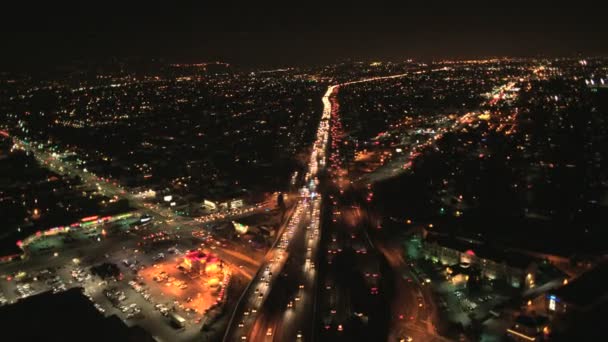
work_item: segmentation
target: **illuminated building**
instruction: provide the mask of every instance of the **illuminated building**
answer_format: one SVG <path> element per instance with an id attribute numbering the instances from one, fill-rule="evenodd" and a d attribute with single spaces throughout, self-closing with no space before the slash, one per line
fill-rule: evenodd
<path id="1" fill-rule="evenodd" d="M 456 279 L 455 282 L 462 282 L 466 275 L 472 275 L 465 271 L 472 268 L 478 269 L 482 278 L 492 281 L 501 280 L 516 288 L 534 288 L 537 268 L 537 259 L 525 255 L 493 248 L 482 242 L 458 237 L 453 238 L 436 235 L 429 235 L 423 240 L 422 257 L 462 271 L 452 275 L 455 277 L 462 273 L 462 279 Z"/>
<path id="2" fill-rule="evenodd" d="M 183 260 L 183 265 L 185 269 L 192 272 L 203 273 L 208 275 L 212 275 L 218 273 L 221 269 L 221 262 L 219 258 L 210 253 L 205 253 L 199 250 L 188 251 L 185 256 Z"/>

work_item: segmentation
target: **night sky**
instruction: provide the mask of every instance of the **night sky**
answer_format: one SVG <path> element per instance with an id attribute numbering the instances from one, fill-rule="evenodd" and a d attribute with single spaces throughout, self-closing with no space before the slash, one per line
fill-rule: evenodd
<path id="1" fill-rule="evenodd" d="M 348 58 L 377 58 L 399 60 L 407 59 L 468 58 L 492 56 L 585 55 L 608 55 L 608 25 L 602 15 L 601 5 L 576 1 L 564 6 L 555 2 L 500 2 L 499 6 L 490 1 L 478 4 L 461 1 L 420 1 L 408 6 L 382 6 L 378 1 L 368 1 L 365 6 L 339 6 L 332 2 L 326 7 L 307 5 L 273 8 L 269 6 L 231 5 L 224 1 L 215 1 L 223 5 L 177 6 L 176 1 L 142 2 L 137 5 L 106 1 L 83 1 L 79 4 L 62 5 L 47 0 L 44 4 L 21 4 L 16 8 L 4 8 L 1 15 L 2 41 L 1 70 L 57 65 L 77 60 L 103 60 L 109 57 L 131 57 L 162 58 L 177 62 L 221 60 L 243 65 L 283 65 L 313 63 L 328 63 Z"/>

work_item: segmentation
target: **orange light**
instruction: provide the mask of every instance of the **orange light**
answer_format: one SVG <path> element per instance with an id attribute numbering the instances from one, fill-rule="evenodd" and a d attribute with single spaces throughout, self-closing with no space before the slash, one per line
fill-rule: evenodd
<path id="1" fill-rule="evenodd" d="M 87 222 L 92 221 L 98 219 L 99 216 L 95 215 L 96 216 L 92 216 L 86 217 L 81 219 L 81 222 Z"/>
<path id="2" fill-rule="evenodd" d="M 511 329 L 507 329 L 507 332 L 519 337 L 520 337 L 526 340 L 531 341 L 536 341 L 536 338 L 528 336 L 518 332 Z"/>

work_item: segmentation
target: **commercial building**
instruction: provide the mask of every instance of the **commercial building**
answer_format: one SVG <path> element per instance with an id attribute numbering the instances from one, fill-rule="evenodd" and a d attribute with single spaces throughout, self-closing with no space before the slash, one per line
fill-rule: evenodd
<path id="1" fill-rule="evenodd" d="M 500 250 L 480 241 L 458 237 L 427 234 L 425 238 L 421 240 L 420 256 L 440 263 L 446 267 L 445 272 L 449 280 L 455 283 L 461 283 L 468 280 L 470 276 L 479 273 L 482 279 L 493 281 L 503 281 L 513 287 L 517 288 L 526 289 L 536 286 L 536 282 L 538 266 L 538 260 L 530 256 L 506 250 Z"/>
<path id="2" fill-rule="evenodd" d="M 205 253 L 200 250 L 195 250 L 187 252 L 183 260 L 183 265 L 186 270 L 199 273 L 203 273 L 207 275 L 212 275 L 218 273 L 221 269 L 221 263 L 220 259 L 216 256 L 210 253 Z"/>

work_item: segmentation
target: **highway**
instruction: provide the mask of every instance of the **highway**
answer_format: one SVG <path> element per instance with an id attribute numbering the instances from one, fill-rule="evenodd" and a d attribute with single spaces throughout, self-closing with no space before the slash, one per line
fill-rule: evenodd
<path id="1" fill-rule="evenodd" d="M 337 86 L 330 86 L 322 99 L 324 107 L 309 160 L 300 199 L 296 205 L 294 214 L 289 220 L 287 227 L 278 240 L 277 244 L 270 249 L 260 270 L 249 286 L 236 308 L 224 338 L 225 341 L 253 340 L 257 341 L 309 339 L 313 329 L 311 317 L 314 310 L 314 300 L 316 279 L 315 258 L 320 238 L 320 223 L 321 197 L 317 192 L 319 170 L 325 166 L 326 158 L 325 154 L 329 137 L 329 119 L 331 115 L 331 107 L 330 98 Z"/>
<path id="2" fill-rule="evenodd" d="M 364 82 L 403 77 L 409 74 L 402 74 L 384 77 L 376 77 L 329 86 L 322 98 L 323 110 L 310 157 L 301 192 L 303 197 L 296 205 L 296 212 L 291 219 L 287 229 L 280 238 L 279 244 L 270 250 L 261 269 L 251 283 L 236 309 L 223 341 L 261 341 L 314 340 L 316 334 L 317 294 L 317 268 L 316 262 L 319 249 L 321 209 L 323 205 L 321 195 L 317 193 L 318 174 L 326 165 L 326 155 L 328 148 L 330 119 L 332 115 L 333 101 L 340 87 Z"/>
<path id="3" fill-rule="evenodd" d="M 322 197 L 318 192 L 319 172 L 325 168 L 333 103 L 340 87 L 366 82 L 403 77 L 410 74 L 400 74 L 391 76 L 377 77 L 329 86 L 322 99 L 323 109 L 299 196 L 289 196 L 297 199 L 292 213 L 279 233 L 276 242 L 265 255 L 228 241 L 221 241 L 212 251 L 251 281 L 239 300 L 231 317 L 223 341 L 312 341 L 318 333 L 317 322 L 324 319 L 325 312 L 318 313 L 317 308 L 324 305 L 318 303 L 318 254 L 321 250 L 321 211 L 325 208 Z M 179 232 L 182 237 L 201 229 L 202 223 L 238 217 L 266 209 L 266 205 L 256 205 L 231 214 L 217 215 L 213 214 L 195 219 L 187 219 L 176 215 L 168 208 L 163 208 L 145 203 L 142 199 L 130 193 L 111 180 L 100 178 L 75 164 L 61 160 L 58 155 L 44 151 L 30 144 L 15 140 L 16 144 L 31 153 L 46 166 L 60 174 L 81 177 L 84 186 L 97 189 L 102 194 L 119 199 L 126 199 L 142 213 L 149 215 L 173 232 Z M 363 254 L 355 256 L 356 264 L 362 265 L 363 276 L 361 289 L 349 291 L 347 283 L 338 284 L 340 288 L 332 288 L 337 297 L 328 299 L 336 303 L 338 321 L 346 321 L 353 315 L 367 315 L 356 311 L 352 299 L 366 294 L 365 307 L 373 307 L 384 294 L 377 296 L 378 286 L 376 258 Z M 360 235 L 347 242 L 357 253 L 374 247 Z M 109 251 L 114 248 L 109 239 L 96 246 L 97 252 Z M 20 267 L 37 265 L 39 258 L 48 262 L 49 256 L 34 256 Z M 120 241 L 124 248 L 136 249 L 135 239 Z M 62 252 L 62 259 L 78 255 L 79 248 L 68 252 Z M 337 322 L 332 328 L 332 332 L 339 332 L 335 337 L 340 337 L 343 326 Z M 420 310 L 415 313 L 422 321 L 429 315 Z M 411 305 L 411 298 L 406 298 L 402 304 Z M 412 335 L 415 329 L 408 328 Z"/>

